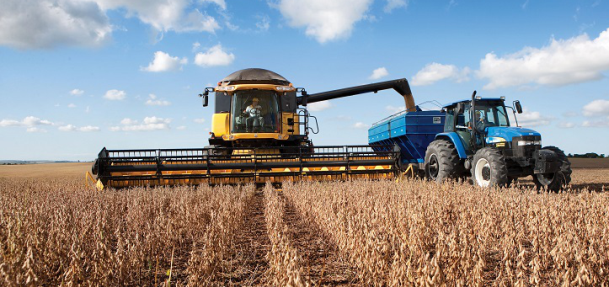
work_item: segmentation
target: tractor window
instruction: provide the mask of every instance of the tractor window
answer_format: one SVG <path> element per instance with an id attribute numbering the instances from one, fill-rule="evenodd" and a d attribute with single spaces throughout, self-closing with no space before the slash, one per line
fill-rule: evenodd
<path id="1" fill-rule="evenodd" d="M 504 127 L 509 126 L 509 122 L 505 108 L 503 105 L 493 105 L 478 104 L 476 107 L 476 114 L 477 120 L 483 123 L 485 127 L 499 126 Z"/>
<path id="2" fill-rule="evenodd" d="M 279 125 L 278 98 L 276 93 L 272 91 L 258 90 L 247 90 L 245 91 L 238 91 L 234 94 L 231 107 L 231 129 L 233 133 L 267 133 L 279 132 Z"/>

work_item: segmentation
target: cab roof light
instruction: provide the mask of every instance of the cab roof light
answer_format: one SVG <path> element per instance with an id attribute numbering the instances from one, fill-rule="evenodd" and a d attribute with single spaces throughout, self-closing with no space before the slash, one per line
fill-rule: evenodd
<path id="1" fill-rule="evenodd" d="M 214 89 L 217 91 L 233 91 L 237 88 L 234 86 L 221 86 Z"/>
<path id="2" fill-rule="evenodd" d="M 274 88 L 278 91 L 294 91 L 295 89 L 294 87 L 290 86 L 277 86 Z"/>

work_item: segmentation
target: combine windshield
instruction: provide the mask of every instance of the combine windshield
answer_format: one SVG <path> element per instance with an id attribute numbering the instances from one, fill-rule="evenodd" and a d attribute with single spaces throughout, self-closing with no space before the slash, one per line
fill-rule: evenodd
<path id="1" fill-rule="evenodd" d="M 231 130 L 234 133 L 275 133 L 279 132 L 279 125 L 280 121 L 278 107 L 278 99 L 277 95 L 274 91 L 256 90 L 248 90 L 244 91 L 236 91 L 233 97 L 231 107 L 232 111 Z"/>

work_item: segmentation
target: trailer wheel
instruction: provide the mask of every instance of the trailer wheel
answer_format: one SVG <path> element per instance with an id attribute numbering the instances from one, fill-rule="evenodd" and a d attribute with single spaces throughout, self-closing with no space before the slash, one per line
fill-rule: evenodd
<path id="1" fill-rule="evenodd" d="M 554 146 L 547 146 L 542 149 L 553 151 L 557 155 L 558 159 L 562 162 L 561 166 L 560 171 L 550 174 L 539 174 L 533 175 L 533 180 L 537 189 L 537 190 L 546 189 L 549 191 L 556 192 L 560 191 L 563 186 L 569 184 L 571 180 L 571 173 L 572 175 L 571 165 L 567 157 L 564 152 L 560 149 Z"/>
<path id="2" fill-rule="evenodd" d="M 497 186 L 502 187 L 508 185 L 508 171 L 504 156 L 495 148 L 486 147 L 479 150 L 474 155 L 471 172 L 474 184 L 483 187 L 488 187 Z"/>
<path id="3" fill-rule="evenodd" d="M 463 167 L 454 144 L 448 140 L 440 139 L 441 140 L 436 140 L 430 143 L 426 151 L 425 160 L 425 174 L 428 179 L 438 182 L 443 182 L 444 180 L 457 178 L 463 174 Z"/>

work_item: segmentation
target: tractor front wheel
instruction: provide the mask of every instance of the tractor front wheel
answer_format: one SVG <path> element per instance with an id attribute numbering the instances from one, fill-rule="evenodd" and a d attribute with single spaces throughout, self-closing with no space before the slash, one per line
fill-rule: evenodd
<path id="1" fill-rule="evenodd" d="M 571 180 L 571 175 L 572 171 L 570 162 L 564 152 L 558 148 L 553 146 L 549 146 L 542 149 L 553 151 L 561 162 L 561 167 L 559 172 L 548 174 L 533 174 L 533 180 L 537 189 L 539 190 L 543 189 L 547 189 L 548 191 L 557 192 L 564 186 L 569 184 Z"/>
<path id="2" fill-rule="evenodd" d="M 474 184 L 483 187 L 490 187 L 497 186 L 502 187 L 507 185 L 508 181 L 508 172 L 506 163 L 503 155 L 495 148 L 486 147 L 477 151 L 473 158 L 471 173 Z"/>

